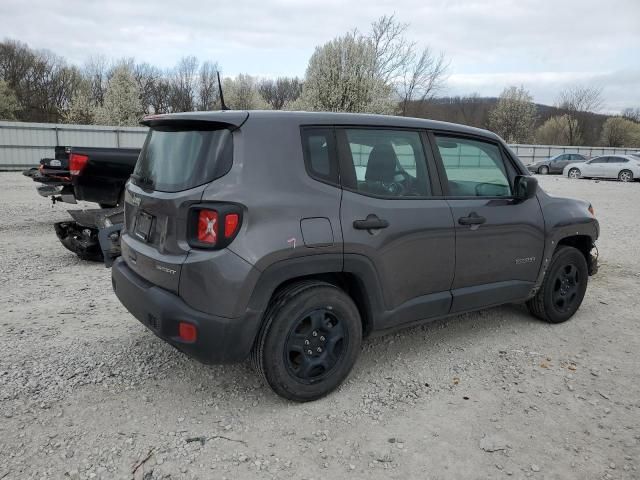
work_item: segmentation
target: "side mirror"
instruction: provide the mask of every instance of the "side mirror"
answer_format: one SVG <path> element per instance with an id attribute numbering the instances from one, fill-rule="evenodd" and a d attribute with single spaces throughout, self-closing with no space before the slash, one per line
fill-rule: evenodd
<path id="1" fill-rule="evenodd" d="M 517 199 L 522 200 L 527 200 L 533 198 L 536 194 L 538 186 L 538 182 L 536 178 L 532 176 L 520 175 L 515 177 L 514 188 L 514 194 Z"/>

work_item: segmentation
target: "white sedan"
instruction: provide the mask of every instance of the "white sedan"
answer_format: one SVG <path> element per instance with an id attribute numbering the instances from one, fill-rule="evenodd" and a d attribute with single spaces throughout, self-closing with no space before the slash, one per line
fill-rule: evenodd
<path id="1" fill-rule="evenodd" d="M 596 157 L 586 162 L 580 163 L 572 163 L 563 168 L 563 175 L 573 179 L 584 178 L 616 178 L 620 181 L 625 182 L 629 182 L 635 179 L 640 179 L 640 158 L 630 155 L 609 155 Z"/>

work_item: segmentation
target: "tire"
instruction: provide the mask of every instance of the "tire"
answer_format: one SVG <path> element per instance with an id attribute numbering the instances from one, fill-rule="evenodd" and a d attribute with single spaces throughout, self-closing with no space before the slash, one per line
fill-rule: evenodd
<path id="1" fill-rule="evenodd" d="M 362 340 L 362 325 L 358 309 L 351 298 L 343 291 L 332 284 L 315 281 L 305 281 L 288 286 L 273 298 L 267 310 L 263 327 L 259 334 L 251 354 L 252 363 L 276 394 L 290 400 L 301 402 L 316 400 L 328 394 L 340 385 L 349 374 L 359 354 Z"/>
<path id="2" fill-rule="evenodd" d="M 621 172 L 620 170 L 618 177 L 618 181 L 625 182 L 632 182 L 634 178 L 633 177 L 633 173 L 629 170 L 622 170 Z"/>
<path id="3" fill-rule="evenodd" d="M 566 246 L 560 246 L 553 255 L 551 263 L 540 288 L 535 297 L 528 301 L 527 306 L 533 316 L 550 323 L 561 323 L 572 317 L 581 305 L 586 291 L 588 280 L 588 267 L 584 255 L 574 247 Z"/>
<path id="4" fill-rule="evenodd" d="M 547 166 L 542 166 L 538 169 L 538 173 L 542 175 L 547 175 L 549 172 L 549 167 Z"/>
<path id="5" fill-rule="evenodd" d="M 581 178 L 581 171 L 577 168 L 571 168 L 568 172 L 568 178 L 573 179 L 577 179 Z"/>

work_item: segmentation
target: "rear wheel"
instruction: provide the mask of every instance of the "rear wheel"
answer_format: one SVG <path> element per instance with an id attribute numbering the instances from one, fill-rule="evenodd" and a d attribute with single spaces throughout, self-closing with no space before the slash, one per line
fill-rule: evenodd
<path id="1" fill-rule="evenodd" d="M 584 255 L 574 247 L 562 246 L 554 254 L 552 260 L 541 287 L 536 296 L 526 303 L 530 311 L 536 317 L 551 323 L 561 323 L 571 318 L 581 305 L 586 291 L 588 280 L 588 267 Z"/>
<path id="2" fill-rule="evenodd" d="M 284 289 L 272 301 L 266 313 L 265 322 L 252 352 L 253 364 L 277 394 L 291 400 L 303 402 L 321 398 L 339 386 L 348 375 L 356 360 L 361 346 L 362 332 L 361 320 L 357 307 L 347 294 L 333 285 L 322 282 L 310 281 L 295 284 Z"/>
<path id="3" fill-rule="evenodd" d="M 629 182 L 633 181 L 633 174 L 631 171 L 627 170 L 623 170 L 619 173 L 618 178 L 618 180 L 622 182 Z"/>
<path id="4" fill-rule="evenodd" d="M 577 168 L 571 168 L 568 173 L 568 177 L 572 179 L 579 179 L 581 176 L 581 171 Z"/>
<path id="5" fill-rule="evenodd" d="M 542 166 L 538 169 L 538 173 L 542 175 L 545 175 L 549 173 L 549 167 L 547 166 Z"/>

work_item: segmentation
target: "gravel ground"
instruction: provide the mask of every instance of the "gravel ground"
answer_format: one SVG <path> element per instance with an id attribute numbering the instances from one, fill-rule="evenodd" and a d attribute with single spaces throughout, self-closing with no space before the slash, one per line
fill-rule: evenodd
<path id="1" fill-rule="evenodd" d="M 583 306 L 570 322 L 553 326 L 535 320 L 520 306 L 504 306 L 365 341 L 361 357 L 347 382 L 329 397 L 310 404 L 291 404 L 275 396 L 247 365 L 204 366 L 192 361 L 156 338 L 125 311 L 111 291 L 109 271 L 100 265 L 80 261 L 57 242 L 52 223 L 66 218 L 65 204 L 53 206 L 36 194 L 33 182 L 17 173 L 1 173 L 0 188 L 0 478 L 136 478 L 244 478 L 431 478 L 640 479 L 640 314 L 640 231 L 637 221 L 640 185 L 544 177 L 539 180 L 548 192 L 591 200 L 601 223 L 601 272 L 591 280 Z"/>

